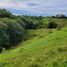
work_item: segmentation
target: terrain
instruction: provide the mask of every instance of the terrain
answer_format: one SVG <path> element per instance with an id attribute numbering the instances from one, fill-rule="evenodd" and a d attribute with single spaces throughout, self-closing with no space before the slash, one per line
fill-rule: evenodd
<path id="1" fill-rule="evenodd" d="M 67 29 L 66 27 L 61 30 L 60 31 L 56 30 L 51 33 L 50 34 L 48 29 L 47 31 L 48 31 L 47 33 L 46 30 L 42 29 L 43 30 L 37 30 L 33 32 L 37 34 L 38 35 L 33 38 L 29 40 L 24 42 L 25 43 L 20 43 L 20 46 L 19 46 L 14 49 L 8 51 L 4 51 L 1 55 L 0 53 L 0 67 L 67 67 Z M 40 34 L 41 33 L 43 34 Z"/>
<path id="2" fill-rule="evenodd" d="M 40 17 L 34 16 L 17 16 L 13 15 L 9 12 L 4 9 L 1 9 L 0 12 L 0 67 L 67 67 L 67 17 L 59 17 L 61 18 L 53 17 L 46 17 L 38 16 Z"/>

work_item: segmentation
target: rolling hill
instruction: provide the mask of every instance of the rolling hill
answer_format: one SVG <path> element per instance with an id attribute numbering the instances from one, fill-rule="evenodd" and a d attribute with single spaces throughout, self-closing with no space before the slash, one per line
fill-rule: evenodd
<path id="1" fill-rule="evenodd" d="M 17 48 L 9 50 L 10 51 L 4 51 L 4 52 L 0 54 L 0 67 L 67 67 L 67 27 L 63 28 L 61 29 L 63 30 L 56 30 L 51 33 L 47 32 L 43 29 L 44 30 L 40 30 L 36 31 L 36 34 L 39 35 L 31 39 L 24 42 L 25 43 L 20 43 L 20 47 L 19 45 Z"/>

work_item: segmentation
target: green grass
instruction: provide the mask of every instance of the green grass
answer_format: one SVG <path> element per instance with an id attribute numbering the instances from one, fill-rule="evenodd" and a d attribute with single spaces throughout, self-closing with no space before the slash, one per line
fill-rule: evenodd
<path id="1" fill-rule="evenodd" d="M 4 52 L 0 54 L 0 67 L 67 67 L 67 28 L 62 28 L 64 29 L 57 31 L 59 30 L 52 30 L 53 33 L 48 32 L 51 30 L 45 30 L 43 29 L 30 31 L 30 33 L 34 34 L 32 35 L 36 34 L 36 37 L 33 38 L 25 42 L 20 44 L 21 45 L 16 48 L 8 51 L 4 51 Z"/>
<path id="2" fill-rule="evenodd" d="M 54 22 L 58 24 L 59 26 L 64 27 L 62 26 L 67 26 L 67 19 L 63 19 L 59 18 L 61 19 L 54 18 L 46 17 L 47 18 L 43 18 L 42 22 L 45 24 L 50 22 Z"/>

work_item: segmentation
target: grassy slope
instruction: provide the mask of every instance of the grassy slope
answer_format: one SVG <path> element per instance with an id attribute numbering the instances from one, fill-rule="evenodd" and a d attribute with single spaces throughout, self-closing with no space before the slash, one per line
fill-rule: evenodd
<path id="1" fill-rule="evenodd" d="M 46 23 L 53 22 L 57 23 L 59 25 L 63 26 L 67 26 L 67 19 L 61 19 L 53 18 L 45 17 L 47 18 L 43 18 L 42 22 Z"/>
<path id="2" fill-rule="evenodd" d="M 12 50 L 6 51 L 1 54 L 0 55 L 0 67 L 67 67 L 67 28 L 62 29 L 64 30 L 56 31 L 50 34 L 45 36 L 45 35 L 40 36 L 32 39 L 26 42 L 20 44 L 23 44 L 23 46 L 20 45 L 18 48 Z M 40 34 L 44 34 L 47 32 L 43 32 Z"/>

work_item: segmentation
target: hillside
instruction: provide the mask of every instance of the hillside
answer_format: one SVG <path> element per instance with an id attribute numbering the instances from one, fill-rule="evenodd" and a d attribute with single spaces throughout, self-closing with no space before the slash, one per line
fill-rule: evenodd
<path id="1" fill-rule="evenodd" d="M 29 40 L 24 42 L 25 43 L 21 43 L 19 44 L 21 45 L 16 48 L 8 51 L 4 51 L 4 52 L 0 54 L 0 67 L 67 67 L 67 28 L 63 28 L 62 30 L 57 30 L 52 33 L 48 34 L 48 32 L 46 32 L 43 28 L 43 33 L 41 29 L 40 31 L 40 35 Z"/>

